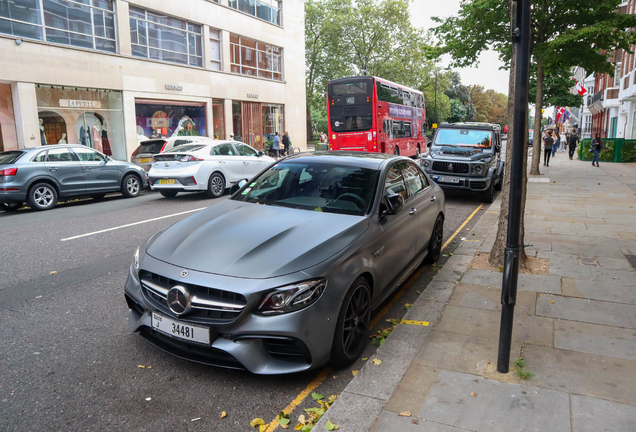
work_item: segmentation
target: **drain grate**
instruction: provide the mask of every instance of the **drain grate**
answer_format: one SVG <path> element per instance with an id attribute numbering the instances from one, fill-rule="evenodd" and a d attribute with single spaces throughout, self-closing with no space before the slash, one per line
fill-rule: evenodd
<path id="1" fill-rule="evenodd" d="M 636 269 L 636 255 L 624 255 L 625 257 L 631 265 L 632 267 Z"/>
<path id="2" fill-rule="evenodd" d="M 592 259 L 578 258 L 578 261 L 580 265 L 590 267 L 599 267 L 599 266 L 595 259 Z"/>

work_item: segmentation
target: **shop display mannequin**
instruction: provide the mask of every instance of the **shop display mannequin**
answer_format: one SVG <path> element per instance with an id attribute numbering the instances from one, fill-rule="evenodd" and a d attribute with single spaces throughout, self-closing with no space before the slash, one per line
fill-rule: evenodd
<path id="1" fill-rule="evenodd" d="M 67 144 L 66 137 L 66 133 L 63 133 L 61 138 L 58 142 L 58 144 Z"/>
<path id="2" fill-rule="evenodd" d="M 95 122 L 91 129 L 91 139 L 93 146 L 94 149 L 100 152 L 103 152 L 101 133 L 101 126 L 99 120 L 95 120 Z"/>
<path id="3" fill-rule="evenodd" d="M 44 130 L 43 120 L 41 117 L 39 120 L 39 125 L 41 140 L 41 145 L 45 146 L 46 144 L 47 146 L 47 142 Z"/>
<path id="4" fill-rule="evenodd" d="M 110 141 L 109 141 L 107 128 L 108 126 L 107 121 L 105 120 L 102 126 L 101 137 L 102 142 L 101 142 L 103 149 L 104 154 L 109 155 L 107 156 L 112 156 L 112 150 L 110 145 Z"/>
<path id="5" fill-rule="evenodd" d="M 80 140 L 81 144 L 90 147 L 91 145 L 90 131 L 90 127 L 86 125 L 86 129 L 83 125 L 80 128 Z"/>

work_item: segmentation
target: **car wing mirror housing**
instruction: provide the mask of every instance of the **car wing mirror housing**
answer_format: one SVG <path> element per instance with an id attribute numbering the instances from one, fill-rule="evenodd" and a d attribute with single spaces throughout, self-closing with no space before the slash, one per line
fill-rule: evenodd
<path id="1" fill-rule="evenodd" d="M 402 196 L 399 194 L 395 194 L 395 193 L 388 196 L 387 197 L 387 202 L 388 206 L 389 214 L 397 214 L 402 208 L 404 204 L 404 200 Z"/>
<path id="2" fill-rule="evenodd" d="M 257 154 L 257 157 L 262 157 L 264 155 L 263 151 L 259 150 Z"/>
<path id="3" fill-rule="evenodd" d="M 230 190 L 230 195 L 232 195 L 242 188 L 247 182 L 246 180 L 242 180 L 232 186 Z"/>

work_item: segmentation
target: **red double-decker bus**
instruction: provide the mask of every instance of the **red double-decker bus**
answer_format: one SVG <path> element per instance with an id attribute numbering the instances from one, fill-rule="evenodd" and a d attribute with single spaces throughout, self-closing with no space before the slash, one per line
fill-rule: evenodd
<path id="1" fill-rule="evenodd" d="M 422 92 L 376 77 L 360 76 L 332 80 L 327 85 L 327 113 L 329 120 L 329 150 L 366 151 L 414 156 L 427 151 L 427 142 L 425 134 L 426 122 L 424 97 Z"/>

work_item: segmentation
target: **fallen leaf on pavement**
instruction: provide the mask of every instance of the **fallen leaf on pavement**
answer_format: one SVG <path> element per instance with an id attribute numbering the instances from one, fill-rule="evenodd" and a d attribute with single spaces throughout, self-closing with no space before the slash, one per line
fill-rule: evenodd
<path id="1" fill-rule="evenodd" d="M 143 365 L 138 365 L 138 368 L 145 368 L 145 366 Z"/>
<path id="2" fill-rule="evenodd" d="M 220 418 L 225 418 L 227 415 L 228 414 L 224 411 L 222 411 L 221 414 Z"/>
<path id="3" fill-rule="evenodd" d="M 256 418 L 252 420 L 250 424 L 253 428 L 254 427 L 261 425 L 264 425 L 265 423 L 263 419 L 261 418 Z"/>
<path id="4" fill-rule="evenodd" d="M 58 271 L 50 271 L 49 273 L 50 275 L 54 275 L 58 273 Z"/>
<path id="5" fill-rule="evenodd" d="M 190 422 L 193 422 L 201 420 L 201 418 L 195 418 L 190 420 L 192 421 Z"/>
<path id="6" fill-rule="evenodd" d="M 338 375 L 334 375 L 333 378 L 333 379 L 337 379 L 338 377 Z"/>
<path id="7" fill-rule="evenodd" d="M 359 373 L 359 370 L 352 370 L 352 373 L 354 377 Z"/>
<path id="8" fill-rule="evenodd" d="M 478 394 L 474 392 L 473 391 L 470 395 L 474 397 L 478 396 L 476 395 Z"/>
<path id="9" fill-rule="evenodd" d="M 414 292 L 418 295 L 419 295 L 422 293 L 418 290 L 417 290 Z"/>
<path id="10" fill-rule="evenodd" d="M 279 424 L 282 425 L 288 425 L 290 421 L 290 419 L 286 418 L 279 418 L 278 421 Z"/>
<path id="11" fill-rule="evenodd" d="M 412 419 L 412 423 L 416 425 L 420 424 L 419 423 L 419 420 L 417 419 Z"/>
<path id="12" fill-rule="evenodd" d="M 315 400 L 324 399 L 324 396 L 320 394 L 313 392 L 312 393 L 312 398 Z"/>
<path id="13" fill-rule="evenodd" d="M 298 422 L 303 425 L 304 425 L 308 422 L 307 421 L 305 417 L 304 414 L 301 414 L 298 419 Z"/>
<path id="14" fill-rule="evenodd" d="M 363 358 L 360 360 L 364 361 L 368 360 L 368 358 Z"/>
<path id="15" fill-rule="evenodd" d="M 406 310 L 410 310 L 410 309 L 412 306 L 413 305 L 409 303 L 405 303 L 405 306 L 404 306 Z"/>
<path id="16" fill-rule="evenodd" d="M 289 427 L 289 425 L 288 424 L 282 425 L 281 423 L 281 428 L 284 429 L 288 429 Z"/>
<path id="17" fill-rule="evenodd" d="M 371 364 L 372 363 L 376 365 L 380 365 L 382 362 L 382 361 L 376 358 L 376 359 L 371 360 Z"/>
<path id="18" fill-rule="evenodd" d="M 474 350 L 470 350 L 471 354 L 473 351 Z"/>
<path id="19" fill-rule="evenodd" d="M 406 411 L 398 414 L 401 416 L 408 417 L 412 416 L 410 411 Z"/>
<path id="20" fill-rule="evenodd" d="M 303 426 L 300 422 L 299 424 L 295 426 L 294 430 L 301 430 Z"/>
<path id="21" fill-rule="evenodd" d="M 266 425 L 259 425 L 259 432 L 265 432 L 267 430 L 268 426 Z"/>
<path id="22" fill-rule="evenodd" d="M 329 420 L 328 420 L 326 425 L 326 429 L 327 431 L 331 431 L 339 429 L 339 426 L 338 426 L 334 424 Z"/>
<path id="23" fill-rule="evenodd" d="M 553 300 L 549 302 L 552 304 L 553 304 L 556 302 Z"/>

